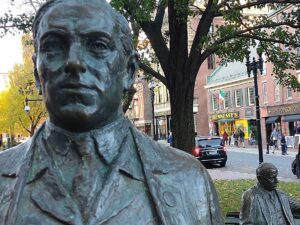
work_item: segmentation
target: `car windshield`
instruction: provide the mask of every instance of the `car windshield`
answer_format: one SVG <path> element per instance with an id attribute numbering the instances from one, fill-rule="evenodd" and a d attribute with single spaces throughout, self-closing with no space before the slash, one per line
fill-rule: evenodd
<path id="1" fill-rule="evenodd" d="M 204 139 L 198 140 L 198 146 L 201 147 L 211 147 L 223 145 L 221 143 L 221 139 L 217 138 L 214 139 Z"/>

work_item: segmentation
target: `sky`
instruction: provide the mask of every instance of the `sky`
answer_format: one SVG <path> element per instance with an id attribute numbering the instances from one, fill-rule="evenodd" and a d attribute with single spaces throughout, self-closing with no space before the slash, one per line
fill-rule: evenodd
<path id="1" fill-rule="evenodd" d="M 11 70 L 16 63 L 21 63 L 22 61 L 22 51 L 21 38 L 21 34 L 11 35 L 12 34 L 7 34 L 7 35 L 1 38 L 0 39 L 0 92 L 6 85 L 7 77 L 7 73 Z M 4 16 L 4 12 L 8 10 L 9 4 L 8 5 L 9 0 L 0 0 L 0 16 Z"/>
<path id="2" fill-rule="evenodd" d="M 9 72 L 13 67 L 15 63 L 21 63 L 22 61 L 22 50 L 21 39 L 21 35 L 14 35 L 16 36 L 11 35 L 7 35 L 1 38 L 0 39 L 0 74 Z"/>

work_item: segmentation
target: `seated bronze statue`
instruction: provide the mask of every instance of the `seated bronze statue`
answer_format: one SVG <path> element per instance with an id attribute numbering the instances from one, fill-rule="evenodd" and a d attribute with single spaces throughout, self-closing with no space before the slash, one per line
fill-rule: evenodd
<path id="1" fill-rule="evenodd" d="M 258 183 L 247 191 L 243 193 L 242 198 L 241 204 L 240 219 L 240 225 L 295 225 L 294 221 L 293 214 L 299 215 L 300 211 L 300 202 L 294 199 L 286 194 L 282 191 L 276 188 L 278 182 L 277 178 L 278 172 L 277 168 L 271 163 L 261 163 L 257 169 L 256 172 Z"/>
<path id="2" fill-rule="evenodd" d="M 190 155 L 176 149 L 159 144 L 137 130 L 124 116 L 121 106 L 123 91 L 130 88 L 133 84 L 137 65 L 136 53 L 132 45 L 131 31 L 126 20 L 107 3 L 100 0 L 50 0 L 37 11 L 33 26 L 35 79 L 49 113 L 49 118 L 37 131 L 30 141 L 0 153 L 0 225 L 218 225 L 223 224 L 216 191 L 209 175 L 204 167 Z"/>

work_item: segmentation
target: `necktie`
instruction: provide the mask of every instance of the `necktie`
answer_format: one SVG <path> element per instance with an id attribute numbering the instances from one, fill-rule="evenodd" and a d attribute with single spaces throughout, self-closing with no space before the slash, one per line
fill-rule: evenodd
<path id="1" fill-rule="evenodd" d="M 75 147 L 79 154 L 80 158 L 80 165 L 77 173 L 74 178 L 72 188 L 74 197 L 77 201 L 80 210 L 82 215 L 83 219 L 87 222 L 93 203 L 102 183 L 102 178 L 99 172 L 100 168 L 105 169 L 103 165 L 100 160 L 97 160 L 95 152 L 93 143 L 91 139 L 89 139 L 82 142 L 76 141 Z"/>

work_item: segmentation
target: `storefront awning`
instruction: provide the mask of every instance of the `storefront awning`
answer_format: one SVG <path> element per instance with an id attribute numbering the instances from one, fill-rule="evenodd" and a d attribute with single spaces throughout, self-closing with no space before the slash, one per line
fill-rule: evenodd
<path id="1" fill-rule="evenodd" d="M 219 119 L 218 122 L 231 122 L 235 119 Z"/>
<path id="2" fill-rule="evenodd" d="M 279 118 L 279 116 L 274 116 L 272 117 L 268 117 L 266 120 L 266 124 L 271 124 L 277 122 L 277 121 Z"/>
<path id="3" fill-rule="evenodd" d="M 295 114 L 293 115 L 288 115 L 283 117 L 283 122 L 289 122 L 300 121 L 300 114 Z"/>

